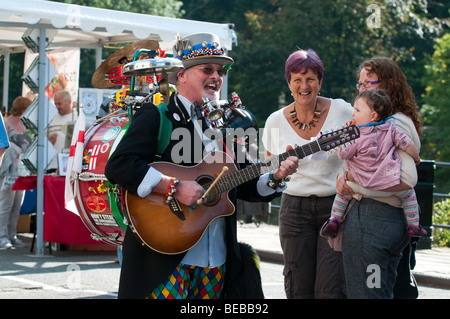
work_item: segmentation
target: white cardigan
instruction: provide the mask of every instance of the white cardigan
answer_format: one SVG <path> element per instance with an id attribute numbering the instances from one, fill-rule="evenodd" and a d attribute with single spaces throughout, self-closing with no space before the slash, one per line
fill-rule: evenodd
<path id="1" fill-rule="evenodd" d="M 343 162 L 340 160 L 335 152 L 330 155 L 322 151 L 306 158 L 300 160 L 297 172 L 292 175 L 290 180 L 287 184 L 287 188 L 284 192 L 293 196 L 328 196 L 336 194 L 336 175 L 341 171 Z M 280 109 L 269 116 L 266 122 L 262 138 L 265 149 L 273 155 L 277 155 L 285 152 L 287 145 L 302 145 L 311 142 L 300 137 L 293 129 L 283 113 L 283 109 Z M 350 104 L 341 99 L 331 99 L 331 106 L 321 131 L 330 130 L 334 130 L 352 119 L 353 108 Z"/>

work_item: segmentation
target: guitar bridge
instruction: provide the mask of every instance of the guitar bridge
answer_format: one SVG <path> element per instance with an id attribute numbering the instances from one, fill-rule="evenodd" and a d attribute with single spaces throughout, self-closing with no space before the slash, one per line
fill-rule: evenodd
<path id="1" fill-rule="evenodd" d="M 176 199 L 172 197 L 172 198 L 167 200 L 168 205 L 171 211 L 181 220 L 186 220 L 186 218 L 183 213 L 183 211 L 179 203 Z"/>

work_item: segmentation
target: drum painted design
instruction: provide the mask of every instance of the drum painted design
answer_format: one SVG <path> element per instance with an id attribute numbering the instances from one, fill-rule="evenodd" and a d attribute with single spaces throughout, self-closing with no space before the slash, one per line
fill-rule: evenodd
<path id="1" fill-rule="evenodd" d="M 82 172 L 74 184 L 76 206 L 83 222 L 90 231 L 92 238 L 102 241 L 108 244 L 117 246 L 122 244 L 126 229 L 122 214 L 114 214 L 108 199 L 108 187 L 106 178 L 104 174 L 106 163 L 112 149 L 114 149 L 126 131 L 124 128 L 128 121 L 128 117 L 124 116 L 117 116 L 105 120 L 93 126 L 86 132 L 83 157 Z M 112 196 L 113 200 L 115 200 L 115 196 Z"/>

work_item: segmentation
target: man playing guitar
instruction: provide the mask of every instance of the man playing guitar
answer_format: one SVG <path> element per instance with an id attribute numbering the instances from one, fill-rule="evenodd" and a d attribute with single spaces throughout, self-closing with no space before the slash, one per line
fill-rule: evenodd
<path id="1" fill-rule="evenodd" d="M 196 110 L 203 105 L 203 98 L 217 101 L 227 66 L 234 62 L 221 47 L 217 35 L 202 32 L 177 40 L 174 49 L 174 56 L 182 60 L 184 69 L 176 73 L 169 74 L 169 81 L 177 86 L 177 92 L 171 95 L 166 114 L 173 126 L 173 132 L 189 132 L 189 134 L 173 134 L 170 142 L 158 161 L 177 164 L 171 169 L 159 171 L 156 161 L 160 115 L 156 107 L 152 103 L 145 104 L 137 111 L 127 132 L 107 162 L 105 174 L 110 182 L 118 185 L 127 192 L 127 203 L 132 217 L 132 199 L 143 200 L 156 194 L 167 199 L 167 206 L 175 202 L 184 208 L 179 215 L 167 208 L 167 217 L 175 218 L 176 222 L 156 225 L 163 232 L 169 232 L 188 215 L 203 214 L 201 207 L 208 205 L 207 200 L 202 198 L 207 190 L 194 178 L 174 175 L 180 167 L 195 168 L 199 164 L 197 152 L 207 153 L 218 149 L 218 142 L 207 137 L 204 133 L 210 123 Z M 243 277 L 244 269 L 249 266 L 236 237 L 236 216 L 233 212 L 237 198 L 249 201 L 270 201 L 279 195 L 286 186 L 281 182 L 298 169 L 298 160 L 297 156 L 288 156 L 270 172 L 249 180 L 226 192 L 222 200 L 233 202 L 231 213 L 213 218 L 202 232 L 201 238 L 191 247 L 185 251 L 163 252 L 143 243 L 136 229 L 142 225 L 136 223 L 127 229 L 123 245 L 123 261 L 119 289 L 119 298 L 262 298 L 262 291 L 249 295 L 251 289 L 242 287 L 243 282 L 249 283 Z M 238 169 L 245 168 L 249 163 L 235 163 Z M 212 211 L 222 209 L 220 205 L 207 208 Z M 180 150 L 179 143 L 193 147 Z M 160 208 L 149 206 L 148 214 Z M 253 266 L 256 277 L 260 280 L 259 271 Z M 201 150 L 193 145 L 202 145 Z M 206 172 L 199 174 L 212 175 Z"/>

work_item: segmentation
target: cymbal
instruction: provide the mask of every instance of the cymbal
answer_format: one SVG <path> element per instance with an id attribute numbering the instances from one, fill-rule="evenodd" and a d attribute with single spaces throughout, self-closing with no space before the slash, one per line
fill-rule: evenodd
<path id="1" fill-rule="evenodd" d="M 155 74 L 160 74 L 164 69 L 168 72 L 176 72 L 181 71 L 184 67 L 182 61 L 175 58 L 153 58 L 151 59 L 144 59 L 130 62 L 125 65 L 122 70 L 122 74 L 126 76 L 143 76 Z"/>
<path id="2" fill-rule="evenodd" d="M 114 86 L 114 84 L 109 81 L 109 73 L 110 69 L 123 65 L 124 65 L 133 60 L 133 57 L 136 51 L 140 49 L 153 50 L 158 50 L 159 46 L 158 42 L 153 40 L 140 40 L 129 45 L 117 51 L 107 58 L 102 63 L 96 70 L 91 80 L 92 85 L 96 88 L 102 89 L 107 88 Z"/>

